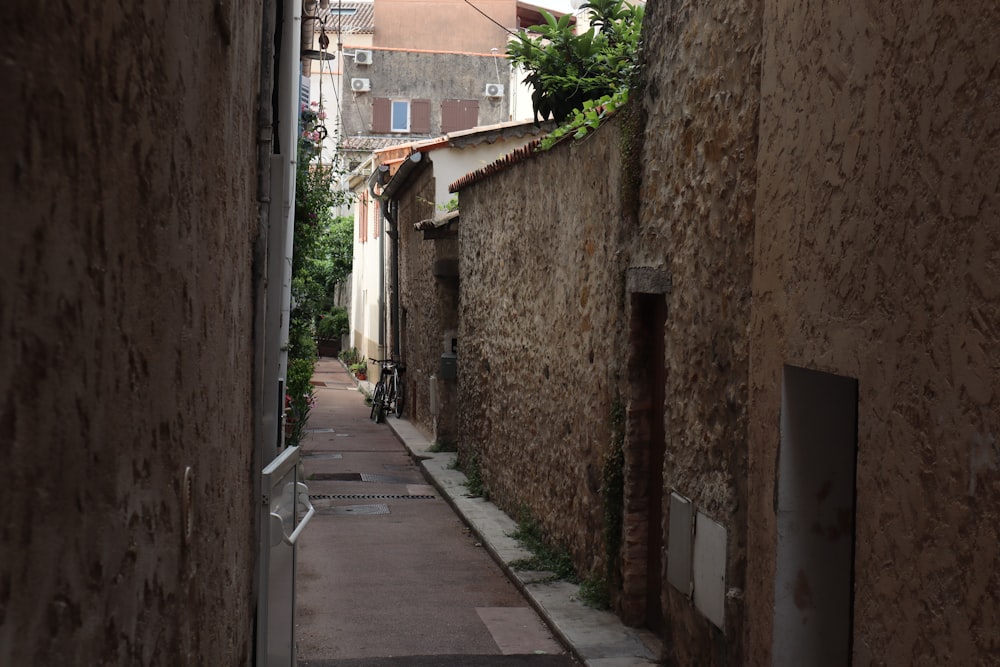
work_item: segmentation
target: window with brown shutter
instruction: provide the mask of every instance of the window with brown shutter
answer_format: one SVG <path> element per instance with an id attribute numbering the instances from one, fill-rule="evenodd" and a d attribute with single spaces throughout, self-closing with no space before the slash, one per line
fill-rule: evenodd
<path id="1" fill-rule="evenodd" d="M 391 101 L 387 98 L 374 98 L 372 110 L 372 133 L 389 133 L 391 125 Z"/>
<path id="2" fill-rule="evenodd" d="M 410 131 L 413 133 L 429 134 L 431 130 L 431 105 L 430 100 L 424 99 L 413 99 L 410 104 Z"/>
<path id="3" fill-rule="evenodd" d="M 445 133 L 473 128 L 478 125 L 478 101 L 474 100 L 443 100 L 441 104 L 441 132 Z"/>

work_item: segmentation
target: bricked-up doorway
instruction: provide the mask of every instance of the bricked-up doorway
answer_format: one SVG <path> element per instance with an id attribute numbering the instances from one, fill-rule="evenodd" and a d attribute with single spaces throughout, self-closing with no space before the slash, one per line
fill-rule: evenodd
<path id="1" fill-rule="evenodd" d="M 647 627 L 659 633 L 663 630 L 663 590 L 664 552 L 663 519 L 664 485 L 663 471 L 665 447 L 664 417 L 665 385 L 665 352 L 664 347 L 667 306 L 664 293 L 632 292 L 631 297 L 629 375 L 630 389 L 627 414 L 625 460 L 625 523 L 624 528 L 626 549 L 623 555 L 623 584 L 622 617 L 630 624 Z"/>
<path id="2" fill-rule="evenodd" d="M 782 371 L 780 443 L 777 477 L 777 550 L 773 637 L 773 665 L 809 665 L 849 665 L 851 661 L 855 519 L 858 384 L 855 379 L 787 365 Z"/>

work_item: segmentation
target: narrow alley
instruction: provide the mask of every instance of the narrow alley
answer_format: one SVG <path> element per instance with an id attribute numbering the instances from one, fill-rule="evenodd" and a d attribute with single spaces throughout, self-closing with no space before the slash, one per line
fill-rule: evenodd
<path id="1" fill-rule="evenodd" d="M 303 442 L 304 473 L 317 514 L 300 540 L 297 573 L 297 636 L 299 664 L 305 667 L 376 667 L 382 665 L 435 666 L 498 666 L 569 667 L 576 664 L 551 634 L 541 619 L 435 488 L 426 482 L 415 462 L 388 425 L 372 423 L 367 406 L 352 377 L 336 359 L 323 359 L 317 364 L 314 380 L 317 401 L 309 421 L 309 433 Z"/>

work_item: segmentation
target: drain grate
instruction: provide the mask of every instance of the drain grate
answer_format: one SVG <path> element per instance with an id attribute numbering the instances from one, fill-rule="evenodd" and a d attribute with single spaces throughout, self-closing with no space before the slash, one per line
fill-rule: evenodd
<path id="1" fill-rule="evenodd" d="M 362 473 L 314 473 L 308 476 L 310 480 L 323 481 L 362 481 Z"/>
<path id="2" fill-rule="evenodd" d="M 437 497 L 433 495 L 401 495 L 379 494 L 372 494 L 368 495 L 362 494 L 318 494 L 316 495 L 309 495 L 309 500 L 324 500 L 367 499 L 399 500 L 412 499 L 436 499 Z"/>
<path id="3" fill-rule="evenodd" d="M 323 513 L 327 513 L 339 515 L 373 515 L 390 514 L 389 507 L 384 504 L 372 504 L 368 505 L 353 505 L 349 506 L 333 507 L 323 511 Z"/>
<path id="4" fill-rule="evenodd" d="M 360 475 L 361 481 L 372 483 L 403 484 L 413 483 L 411 479 L 404 478 L 396 476 L 367 473 L 361 473 Z"/>

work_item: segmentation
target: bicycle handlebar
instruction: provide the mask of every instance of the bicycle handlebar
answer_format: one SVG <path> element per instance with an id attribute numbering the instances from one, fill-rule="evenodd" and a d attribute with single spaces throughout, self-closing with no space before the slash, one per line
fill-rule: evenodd
<path id="1" fill-rule="evenodd" d="M 397 361 L 392 359 L 379 359 L 369 358 L 369 361 L 384 366 L 395 366 L 401 370 L 405 368 L 402 362 Z"/>

